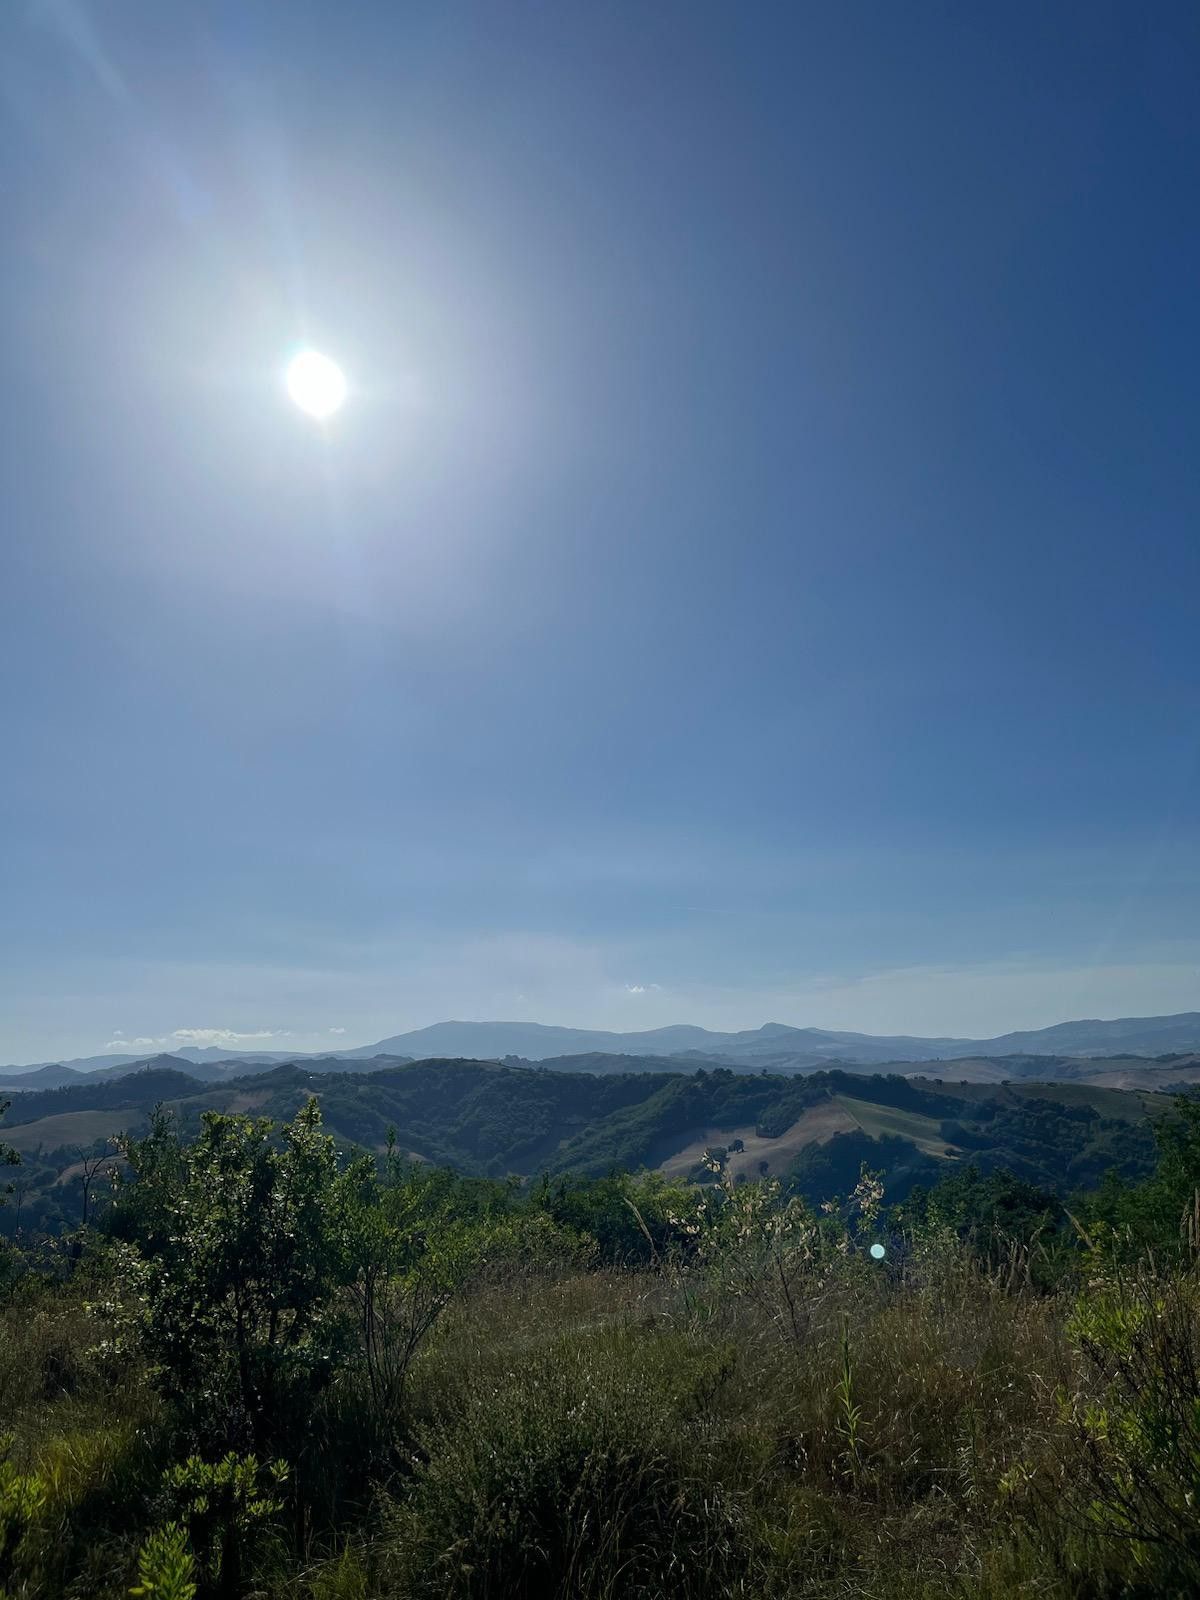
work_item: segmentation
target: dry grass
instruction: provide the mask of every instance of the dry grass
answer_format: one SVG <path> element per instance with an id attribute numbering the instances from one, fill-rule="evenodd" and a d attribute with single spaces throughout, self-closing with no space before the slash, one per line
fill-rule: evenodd
<path id="1" fill-rule="evenodd" d="M 686 1176 L 700 1163 L 708 1149 L 718 1146 L 728 1147 L 740 1138 L 745 1148 L 728 1156 L 723 1168 L 729 1177 L 753 1179 L 765 1174 L 785 1172 L 804 1148 L 827 1141 L 838 1133 L 856 1131 L 860 1125 L 852 1111 L 839 1098 L 829 1098 L 810 1108 L 777 1137 L 758 1136 L 754 1124 L 731 1128 L 699 1130 L 685 1147 L 660 1164 L 659 1170 L 669 1177 Z"/>
<path id="2" fill-rule="evenodd" d="M 6 1123 L 4 1133 L 5 1141 L 19 1151 L 28 1152 L 40 1149 L 51 1151 L 72 1147 L 90 1147 L 98 1139 L 112 1137 L 130 1127 L 140 1126 L 146 1120 L 141 1114 L 128 1111 L 87 1110 L 57 1114 L 10 1126 Z"/>
<path id="3" fill-rule="evenodd" d="M 1075 1534 L 1045 1526 L 1045 1507 L 1072 1447 L 1055 1394 L 1077 1377 L 1063 1328 L 1068 1307 L 1050 1299 L 1008 1294 L 954 1258 L 901 1285 L 876 1278 L 826 1286 L 802 1344 L 781 1335 L 779 1324 L 748 1299 L 722 1304 L 691 1283 L 636 1273 L 584 1274 L 494 1286 L 450 1319 L 419 1368 L 416 1392 L 420 1446 L 415 1495 L 390 1522 L 384 1594 L 582 1596 L 683 1594 L 766 1597 L 1038 1595 L 1083 1595 L 1082 1576 L 1061 1567 Z M 641 1451 L 635 1464 L 695 1513 L 687 1486 L 703 1485 L 719 1527 L 691 1532 L 709 1567 L 675 1572 L 673 1591 L 660 1571 L 634 1581 L 629 1552 L 597 1544 L 586 1563 L 586 1525 L 542 1531 L 547 1549 L 571 1544 L 572 1588 L 526 1574 L 515 1589 L 501 1583 L 504 1545 L 486 1582 L 473 1564 L 498 1528 L 541 1526 L 556 1515 L 546 1484 L 559 1481 L 569 1521 L 571 1485 L 582 1473 L 596 1517 L 625 1525 L 630 1508 L 615 1488 L 611 1424 Z M 851 1401 L 858 1411 L 858 1465 L 851 1460 L 840 1388 L 848 1331 Z M 422 1587 L 412 1574 L 435 1547 L 453 1553 L 436 1566 L 438 1589 Z"/>

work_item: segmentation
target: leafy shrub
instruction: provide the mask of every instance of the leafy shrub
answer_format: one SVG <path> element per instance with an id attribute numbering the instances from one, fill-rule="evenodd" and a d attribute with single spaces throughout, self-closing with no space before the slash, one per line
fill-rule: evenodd
<path id="1" fill-rule="evenodd" d="M 147 1597 L 151 1600 L 192 1600 L 196 1593 L 195 1562 L 188 1548 L 186 1531 L 176 1523 L 167 1523 L 151 1534 L 144 1544 L 139 1555 L 139 1583 L 129 1591 L 133 1597 Z"/>
<path id="2" fill-rule="evenodd" d="M 1072 1490 L 1073 1501 L 1090 1527 L 1128 1552 L 1135 1575 L 1158 1586 L 1158 1592 L 1200 1593 L 1200 1288 L 1194 1279 L 1164 1279 L 1144 1272 L 1101 1280 L 1080 1300 L 1071 1327 L 1099 1382 L 1095 1397 L 1075 1396 L 1068 1407 L 1081 1447 L 1083 1469 Z"/>
<path id="3" fill-rule="evenodd" d="M 278 1495 L 287 1477 L 287 1465 L 277 1461 L 260 1464 L 254 1456 L 239 1457 L 231 1453 L 211 1464 L 194 1455 L 168 1470 L 163 1480 L 163 1498 L 174 1519 L 185 1528 L 208 1593 L 233 1597 L 241 1594 L 242 1580 L 284 1504 Z"/>
<path id="4" fill-rule="evenodd" d="M 135 1180 L 120 1189 L 115 1207 L 117 1228 L 133 1237 L 134 1251 L 113 1257 L 127 1297 L 141 1307 L 143 1338 L 169 1398 L 188 1414 L 196 1434 L 218 1445 L 269 1447 L 304 1430 L 312 1397 L 328 1382 L 336 1354 L 349 1335 L 336 1293 L 346 1274 L 343 1225 L 343 1188 L 331 1139 L 322 1134 L 317 1102 L 312 1101 L 282 1133 L 282 1150 L 275 1147 L 269 1122 L 206 1112 L 198 1140 L 183 1147 L 169 1119 L 158 1117 L 147 1139 L 126 1141 L 125 1152 Z"/>

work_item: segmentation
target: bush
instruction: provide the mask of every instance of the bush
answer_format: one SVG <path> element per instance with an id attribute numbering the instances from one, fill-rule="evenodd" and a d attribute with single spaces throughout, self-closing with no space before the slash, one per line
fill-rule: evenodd
<path id="1" fill-rule="evenodd" d="M 169 1469 L 164 1478 L 163 1497 L 173 1515 L 168 1527 L 183 1527 L 189 1549 L 196 1557 L 187 1574 L 189 1581 L 195 1571 L 204 1582 L 204 1594 L 235 1600 L 242 1592 L 244 1579 L 261 1547 L 269 1538 L 273 1521 L 284 1508 L 278 1496 L 288 1475 L 283 1462 L 259 1463 L 254 1456 L 240 1458 L 231 1453 L 214 1463 L 193 1456 Z"/>
<path id="2" fill-rule="evenodd" d="M 1088 1526 L 1126 1553 L 1132 1575 L 1161 1593 L 1200 1594 L 1200 1287 L 1193 1278 L 1159 1279 L 1145 1271 L 1100 1282 L 1080 1302 L 1071 1326 L 1099 1384 L 1094 1397 L 1074 1396 L 1068 1407 L 1081 1448 L 1083 1468 L 1072 1486 L 1072 1501 Z"/>
<path id="3" fill-rule="evenodd" d="M 188 1548 L 185 1530 L 175 1523 L 168 1523 L 150 1535 L 139 1554 L 139 1583 L 129 1591 L 134 1597 L 146 1597 L 150 1600 L 192 1600 L 196 1593 L 195 1562 Z"/>
<path id="4" fill-rule="evenodd" d="M 328 1382 L 349 1339 L 348 1321 L 337 1294 L 348 1273 L 344 1234 L 345 1192 L 331 1138 L 322 1134 L 318 1106 L 312 1100 L 282 1132 L 282 1149 L 275 1147 L 269 1122 L 206 1112 L 197 1141 L 182 1145 L 170 1120 L 157 1116 L 148 1138 L 124 1143 L 133 1180 L 118 1191 L 113 1225 L 133 1242 L 113 1248 L 112 1263 L 120 1295 L 141 1307 L 144 1345 L 155 1362 L 164 1392 L 187 1417 L 196 1436 L 220 1448 L 253 1446 L 268 1452 L 283 1441 L 303 1441 L 308 1431 L 312 1400 Z"/>
<path id="5" fill-rule="evenodd" d="M 725 1373 L 719 1356 L 677 1337 L 635 1338 L 620 1332 L 599 1338 L 555 1340 L 527 1361 L 464 1381 L 451 1403 L 420 1431 L 424 1455 L 407 1500 L 393 1512 L 390 1572 L 399 1593 L 453 1600 L 604 1600 L 619 1593 L 630 1600 L 730 1596 L 754 1592 L 744 1587 L 749 1555 L 743 1509 L 721 1481 L 716 1440 L 708 1428 L 707 1405 Z"/>

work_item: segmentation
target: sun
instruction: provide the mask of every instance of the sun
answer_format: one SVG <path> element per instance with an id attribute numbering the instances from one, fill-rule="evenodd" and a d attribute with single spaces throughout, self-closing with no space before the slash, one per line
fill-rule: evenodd
<path id="1" fill-rule="evenodd" d="M 347 384 L 344 374 L 334 361 L 316 350 L 306 349 L 295 356 L 287 367 L 286 382 L 289 395 L 299 408 L 314 418 L 323 419 L 333 415 L 342 407 L 347 395 Z"/>

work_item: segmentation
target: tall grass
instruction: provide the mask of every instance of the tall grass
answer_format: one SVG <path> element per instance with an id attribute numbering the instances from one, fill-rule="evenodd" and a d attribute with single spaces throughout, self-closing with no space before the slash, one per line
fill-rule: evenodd
<path id="1" fill-rule="evenodd" d="M 1055 1398 L 1072 1364 L 1065 1337 L 1066 1305 L 1006 1292 L 955 1258 L 920 1286 L 863 1279 L 855 1268 L 825 1287 L 822 1307 L 799 1348 L 765 1304 L 745 1295 L 724 1304 L 703 1284 L 668 1284 L 654 1274 L 576 1275 L 549 1285 L 516 1284 L 461 1306 L 421 1365 L 414 1388 L 412 1472 L 393 1491 L 374 1537 L 380 1593 L 471 1597 L 712 1595 L 965 1594 L 989 1580 L 998 1518 L 1008 1531 L 1006 1584 L 1016 1563 L 1049 1594 L 1058 1553 L 1038 1520 L 1070 1434 Z"/>

